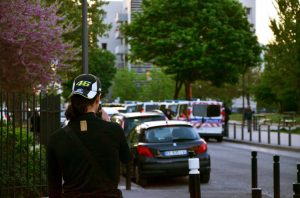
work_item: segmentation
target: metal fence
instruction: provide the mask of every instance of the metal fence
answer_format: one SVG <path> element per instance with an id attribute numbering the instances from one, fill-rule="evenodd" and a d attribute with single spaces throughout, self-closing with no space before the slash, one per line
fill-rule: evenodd
<path id="1" fill-rule="evenodd" d="M 282 126 L 278 124 L 256 124 L 258 125 L 253 124 L 250 127 L 250 131 L 249 129 L 247 125 L 248 124 L 238 123 L 230 123 L 228 129 L 228 133 L 226 136 L 230 139 L 246 141 L 254 142 L 273 145 L 284 146 L 291 147 L 300 148 L 300 134 L 298 133 L 293 133 L 293 130 L 300 127 L 298 125 L 290 126 Z"/>
<path id="2" fill-rule="evenodd" d="M 60 127 L 60 95 L 54 95 L 42 94 L 36 95 L 24 95 L 16 93 L 0 92 L 0 197 L 7 198 L 14 197 L 27 198 L 47 196 L 47 174 L 46 151 L 46 146 L 49 135 Z"/>

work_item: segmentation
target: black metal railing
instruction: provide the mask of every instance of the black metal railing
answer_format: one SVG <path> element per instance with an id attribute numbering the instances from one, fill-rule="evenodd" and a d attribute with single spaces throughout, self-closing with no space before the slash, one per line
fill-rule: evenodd
<path id="1" fill-rule="evenodd" d="M 60 127 L 60 95 L 56 96 L 44 94 L 34 95 L 26 95 L 15 93 L 0 92 L 0 197 L 41 197 L 47 195 L 47 174 L 46 151 L 46 147 L 48 136 Z"/>
<path id="2" fill-rule="evenodd" d="M 288 126 L 283 127 L 279 125 L 274 124 L 270 125 L 262 124 L 252 125 L 250 131 L 244 130 L 249 127 L 247 127 L 242 123 L 237 122 L 235 123 L 230 123 L 229 125 L 229 129 L 227 137 L 229 139 L 239 140 L 246 141 L 261 143 L 267 144 L 284 146 L 300 148 L 300 134 L 298 133 L 293 133 L 293 129 L 295 129 L 300 126 L 295 125 L 294 127 Z"/>

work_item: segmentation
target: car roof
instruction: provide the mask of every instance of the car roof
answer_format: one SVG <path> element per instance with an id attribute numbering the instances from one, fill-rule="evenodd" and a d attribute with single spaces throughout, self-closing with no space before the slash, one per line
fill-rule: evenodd
<path id="1" fill-rule="evenodd" d="M 111 114 L 119 113 L 118 109 L 117 109 L 114 107 L 102 107 L 102 108 L 106 113 Z"/>
<path id="2" fill-rule="evenodd" d="M 155 112 L 132 112 L 128 113 L 120 113 L 116 115 L 120 115 L 126 118 L 142 117 L 157 116 L 164 116 L 164 114 L 163 113 Z"/>
<path id="3" fill-rule="evenodd" d="M 167 120 L 165 121 L 153 121 L 145 122 L 140 125 L 140 128 L 145 129 L 153 128 L 153 127 L 170 126 L 185 126 L 192 127 L 192 126 L 189 122 L 185 121 L 171 120 Z"/>

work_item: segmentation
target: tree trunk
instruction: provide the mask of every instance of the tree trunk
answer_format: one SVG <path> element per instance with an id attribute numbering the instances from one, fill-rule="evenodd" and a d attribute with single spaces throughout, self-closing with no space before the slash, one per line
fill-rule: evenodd
<path id="1" fill-rule="evenodd" d="M 175 88 L 174 98 L 175 100 L 178 99 L 179 95 L 179 93 L 181 89 L 183 82 L 176 79 Z"/>
<path id="2" fill-rule="evenodd" d="M 187 100 L 191 100 L 192 98 L 192 88 L 191 84 L 193 84 L 189 81 L 185 81 L 185 95 Z"/>

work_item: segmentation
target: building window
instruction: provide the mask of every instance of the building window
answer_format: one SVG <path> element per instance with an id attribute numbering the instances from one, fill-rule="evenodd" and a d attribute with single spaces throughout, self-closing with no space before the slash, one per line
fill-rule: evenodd
<path id="1" fill-rule="evenodd" d="M 251 8 L 246 8 L 247 14 L 249 17 L 251 14 Z"/>
<path id="2" fill-rule="evenodd" d="M 106 51 L 107 47 L 107 43 L 102 43 L 102 49 L 105 49 Z"/>

